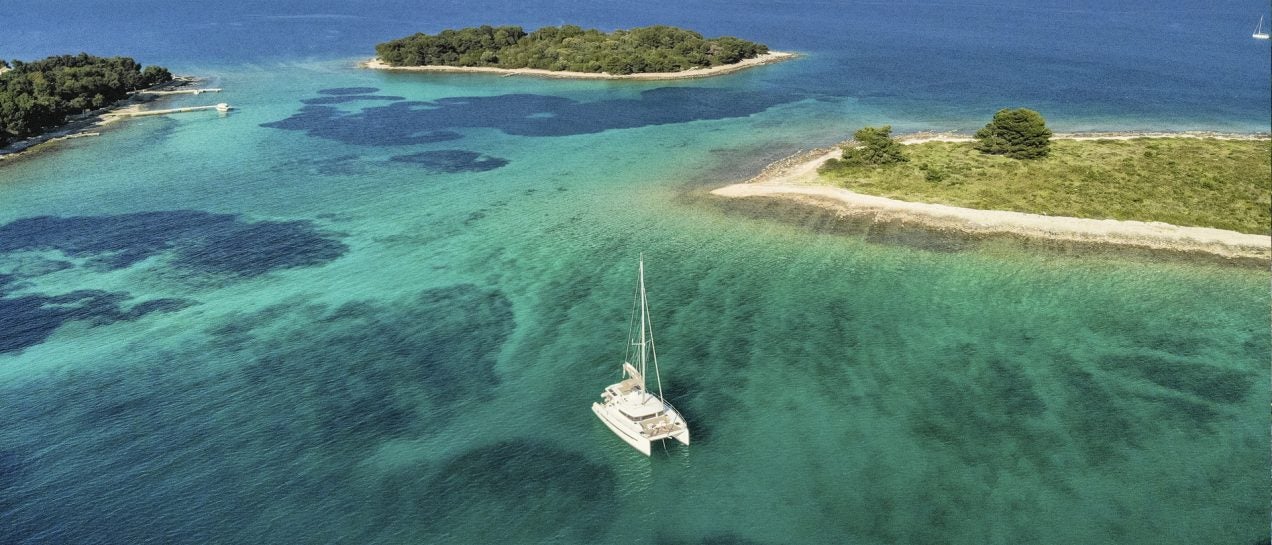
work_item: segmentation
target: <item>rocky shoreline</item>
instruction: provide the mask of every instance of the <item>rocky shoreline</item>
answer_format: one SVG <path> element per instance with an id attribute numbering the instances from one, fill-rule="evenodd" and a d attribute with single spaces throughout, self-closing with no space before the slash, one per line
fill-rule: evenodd
<path id="1" fill-rule="evenodd" d="M 0 148 L 0 162 L 17 159 L 44 150 L 49 145 L 62 141 L 76 138 L 98 136 L 100 130 L 124 117 L 111 114 L 140 109 L 142 105 L 161 100 L 170 95 L 172 91 L 200 83 L 202 79 L 190 76 L 178 76 L 171 81 L 143 90 L 131 93 L 129 97 L 102 108 L 82 113 L 72 117 L 64 124 L 39 135 L 15 142 L 6 147 Z"/>

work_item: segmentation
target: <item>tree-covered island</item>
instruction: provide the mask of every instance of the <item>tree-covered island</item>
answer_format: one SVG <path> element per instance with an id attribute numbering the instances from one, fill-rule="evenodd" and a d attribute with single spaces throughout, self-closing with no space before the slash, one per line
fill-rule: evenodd
<path id="1" fill-rule="evenodd" d="M 481 67 L 508 69 L 532 69 L 618 75 L 650 73 L 669 73 L 734 64 L 770 53 L 768 46 L 728 36 L 708 39 L 693 31 L 662 25 L 606 32 L 571 25 L 544 27 L 528 33 L 519 26 L 484 26 L 442 31 L 436 35 L 416 34 L 376 45 L 376 52 L 380 60 L 392 67 L 426 66 Z"/>
<path id="2" fill-rule="evenodd" d="M 134 59 L 126 57 L 98 57 L 82 53 L 78 55 L 53 56 L 42 60 L 30 62 L 15 60 L 0 65 L 0 148 L 13 141 L 37 135 L 64 124 L 71 116 L 107 106 L 128 96 L 130 92 L 170 81 L 174 78 L 167 69 L 154 65 L 143 68 Z"/>

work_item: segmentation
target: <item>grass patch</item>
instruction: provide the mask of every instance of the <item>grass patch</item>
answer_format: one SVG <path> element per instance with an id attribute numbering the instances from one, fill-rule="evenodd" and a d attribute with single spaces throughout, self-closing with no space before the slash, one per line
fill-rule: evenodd
<path id="1" fill-rule="evenodd" d="M 904 146 L 910 162 L 880 166 L 850 166 L 832 162 L 820 170 L 822 180 L 857 192 L 916 202 L 940 203 L 969 208 L 1016 211 L 1059 216 L 1164 222 L 1178 225 L 1211 227 L 1248 233 L 1267 234 L 1272 227 L 1272 141 L 1181 138 L 1117 140 L 1053 140 L 1048 158 L 1024 161 L 982 154 L 967 143 L 933 142 Z"/>

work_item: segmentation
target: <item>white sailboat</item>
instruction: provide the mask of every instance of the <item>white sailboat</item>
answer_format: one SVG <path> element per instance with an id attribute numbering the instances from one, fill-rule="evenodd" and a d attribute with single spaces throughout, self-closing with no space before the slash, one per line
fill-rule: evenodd
<path id="1" fill-rule="evenodd" d="M 664 399 L 662 389 L 648 308 L 643 272 L 643 255 L 640 260 L 638 289 L 633 307 L 633 318 L 635 313 L 635 306 L 639 305 L 640 322 L 629 326 L 629 343 L 622 367 L 622 381 L 607 387 L 602 393 L 602 402 L 592 403 L 592 409 L 604 424 L 620 438 L 647 456 L 651 455 L 651 444 L 670 437 L 688 446 L 690 435 L 686 422 L 674 407 Z M 647 391 L 645 380 L 647 365 L 652 360 L 657 386 L 657 395 Z M 635 347 L 636 364 L 630 362 Z"/>
<path id="2" fill-rule="evenodd" d="M 1256 39 L 1268 40 L 1270 37 L 1269 33 L 1263 30 L 1262 24 L 1263 22 L 1263 17 L 1261 15 L 1255 31 L 1251 36 Z"/>

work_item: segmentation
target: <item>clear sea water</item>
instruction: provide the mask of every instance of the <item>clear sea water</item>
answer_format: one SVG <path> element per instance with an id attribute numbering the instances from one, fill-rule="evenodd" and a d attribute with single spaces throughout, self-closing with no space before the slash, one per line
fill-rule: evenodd
<path id="1" fill-rule="evenodd" d="M 922 543 L 1256 543 L 1268 538 L 1269 275 L 1266 267 L 1011 240 L 962 240 L 892 225 L 848 224 L 812 211 L 769 203 L 722 202 L 705 192 L 799 149 L 831 144 L 865 124 L 891 123 L 899 130 L 975 130 L 1000 106 L 1033 106 L 1058 130 L 1269 130 L 1269 46 L 1248 37 L 1266 2 L 933 2 L 552 2 L 532 4 L 485 2 L 20 2 L 4 4 L 0 57 L 29 59 L 62 52 L 125 54 L 211 79 L 226 94 L 176 99 L 174 105 L 229 101 L 238 111 L 142 119 L 0 168 L 0 543 L 626 543 L 637 544 Z M 377 42 L 413 32 L 485 23 L 535 26 L 565 22 L 607 28 L 664 23 L 753 39 L 806 55 L 799 60 L 716 79 L 669 83 L 554 81 L 483 76 L 385 74 L 353 68 Z M 587 409 L 621 364 L 637 254 L 644 253 L 665 389 L 694 428 L 692 446 L 669 445 L 647 459 L 612 436 Z"/>

